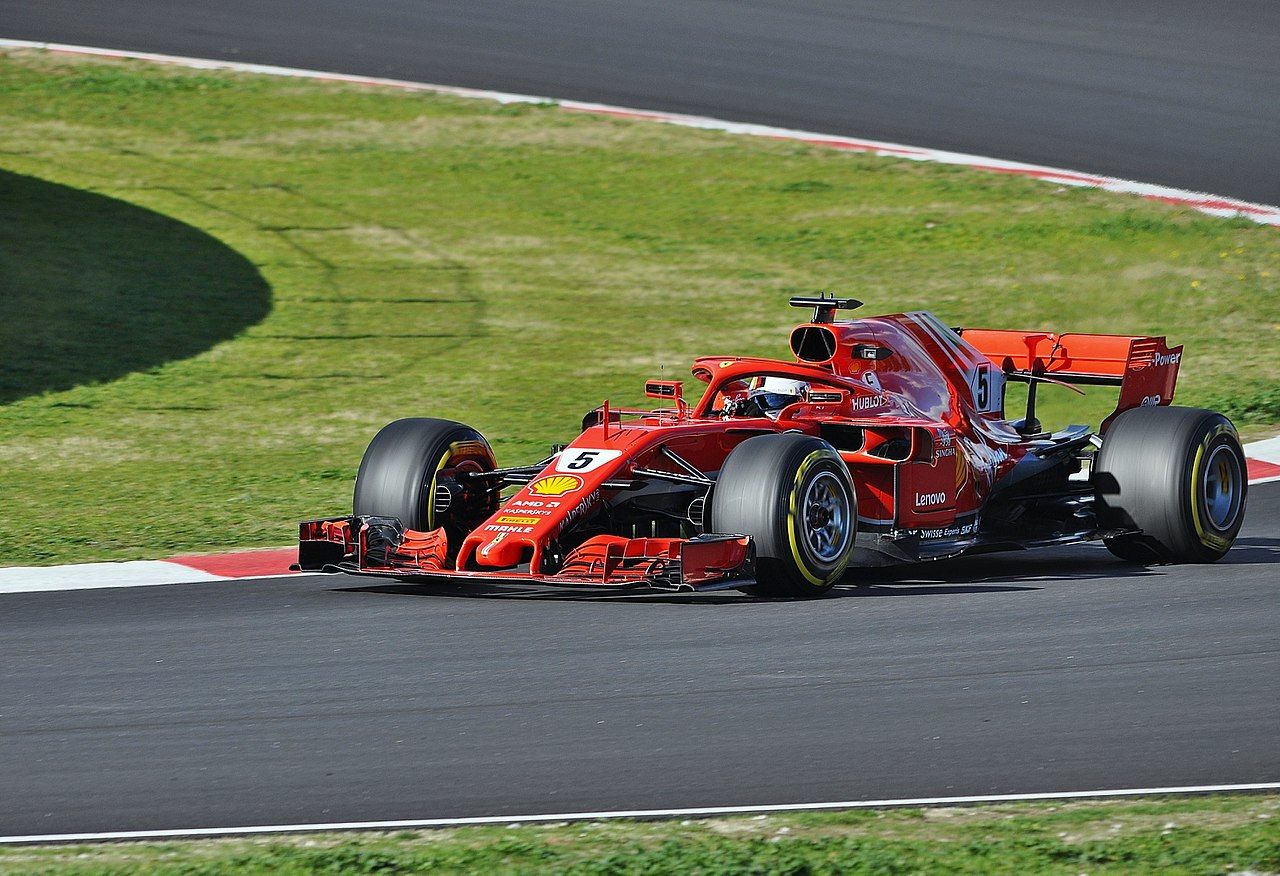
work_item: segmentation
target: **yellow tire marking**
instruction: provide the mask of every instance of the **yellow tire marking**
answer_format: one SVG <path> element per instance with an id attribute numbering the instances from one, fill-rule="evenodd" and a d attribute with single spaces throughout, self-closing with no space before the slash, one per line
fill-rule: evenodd
<path id="1" fill-rule="evenodd" d="M 447 451 L 440 460 L 428 486 L 429 492 L 427 514 L 427 527 L 429 532 L 437 528 L 435 524 L 435 493 L 439 474 L 453 456 L 456 443 L 450 445 Z"/>
<path id="2" fill-rule="evenodd" d="M 436 467 L 429 485 L 429 493 L 427 511 L 427 519 L 428 531 L 436 529 L 435 522 L 435 493 L 439 474 L 450 460 L 459 455 L 464 451 L 486 451 L 488 456 L 492 457 L 492 452 L 484 443 L 470 439 L 452 442 Z"/>
<path id="3" fill-rule="evenodd" d="M 1205 447 L 1208 441 L 1202 441 L 1197 450 L 1193 466 L 1191 484 L 1189 490 L 1193 523 L 1199 538 L 1203 543 L 1205 539 L 1205 534 L 1200 515 L 1199 474 Z"/>
<path id="4" fill-rule="evenodd" d="M 795 476 L 792 490 L 789 498 L 787 527 L 788 537 L 796 564 L 804 577 L 815 586 L 824 586 L 828 580 L 835 580 L 842 574 L 850 558 L 853 539 L 850 539 L 844 555 L 826 579 L 817 577 L 810 573 L 804 559 L 796 537 L 796 519 L 800 488 L 807 470 L 820 459 L 834 459 L 838 462 L 844 463 L 825 450 L 815 450 L 804 459 Z M 850 508 L 852 514 L 856 515 L 856 505 Z"/>
<path id="5" fill-rule="evenodd" d="M 1204 453 L 1209 444 L 1218 436 L 1224 434 L 1235 434 L 1234 429 L 1228 424 L 1220 424 L 1204 437 L 1197 451 L 1193 466 L 1191 488 L 1191 507 L 1194 527 L 1202 544 L 1215 549 L 1224 550 L 1230 546 L 1228 540 L 1220 536 L 1215 532 L 1206 532 L 1200 515 L 1199 475 Z"/>

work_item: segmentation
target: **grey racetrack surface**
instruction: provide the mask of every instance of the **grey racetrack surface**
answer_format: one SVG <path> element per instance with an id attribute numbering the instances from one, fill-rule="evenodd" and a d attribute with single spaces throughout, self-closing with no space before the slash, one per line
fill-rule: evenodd
<path id="1" fill-rule="evenodd" d="M 0 835 L 870 799 L 897 797 L 1280 781 L 1280 483 L 1254 489 L 1245 536 L 1224 563 L 1209 567 L 1126 566 L 1093 547 L 968 559 L 879 576 L 815 602 L 762 602 L 731 595 L 572 598 L 550 593 L 390 587 L 362 579 L 314 577 L 131 589 L 0 596 Z"/>
<path id="2" fill-rule="evenodd" d="M 148 588 L 0 596 L 0 834 L 386 819 L 1268 781 L 1280 780 L 1280 483 L 1254 489 L 1244 537 L 1225 563 L 1210 567 L 1130 567 L 1091 547 L 965 560 L 881 575 L 812 603 L 757 602 L 732 596 L 569 598 L 560 595 L 373 587 L 367 582 L 321 577 Z M 0 0 L 0 35 L 282 64 L 598 100 L 950 148 L 1190 187 L 1270 203 L 1280 202 L 1280 70 L 1275 63 L 1280 5 L 1268 2 L 1128 4 L 1107 0 L 1071 4 L 767 2 L 417 2 L 120 0 L 110 3 Z"/>
<path id="3" fill-rule="evenodd" d="M 388 76 L 688 112 L 993 155 L 1230 195 L 1267 203 L 1280 203 L 1280 64 L 1280 4 L 1271 0 L 1128 2 L 1118 0 L 1036 3 L 1013 0 L 870 0 L 626 0 L 430 0 L 218 0 L 113 0 L 107 4 L 73 0 L 0 0 L 0 35 Z"/>

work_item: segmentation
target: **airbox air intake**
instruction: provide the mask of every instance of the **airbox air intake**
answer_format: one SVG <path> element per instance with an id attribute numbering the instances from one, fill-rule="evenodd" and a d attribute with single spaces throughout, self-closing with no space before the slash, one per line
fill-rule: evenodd
<path id="1" fill-rule="evenodd" d="M 837 339 L 833 331 L 825 327 L 813 325 L 799 326 L 790 335 L 790 348 L 799 360 L 810 363 L 821 364 L 831 361 L 834 357 L 837 349 Z"/>

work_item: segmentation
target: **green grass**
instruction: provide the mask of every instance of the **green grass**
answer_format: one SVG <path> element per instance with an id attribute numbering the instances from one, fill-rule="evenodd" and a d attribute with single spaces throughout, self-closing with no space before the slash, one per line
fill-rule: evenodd
<path id="1" fill-rule="evenodd" d="M 326 834 L 237 839 L 15 848 L 0 849 L 0 871 L 60 874 L 121 874 L 141 871 L 164 874 L 261 873 L 436 873 L 705 874 L 865 874 L 1116 873 L 1206 874 L 1280 872 L 1280 796 L 1157 798 L 1107 802 L 1003 805 L 962 808 L 870 810 L 656 822 L 601 822 L 471 828 L 386 834 Z"/>
<path id="2" fill-rule="evenodd" d="M 489 435 L 504 463 L 526 462 L 572 433 L 583 412 L 601 401 L 638 402 L 644 377 L 683 377 L 694 354 L 785 354 L 790 294 L 828 289 L 865 299 L 868 313 L 928 308 L 952 325 L 1165 334 L 1188 347 L 1179 402 L 1215 404 L 1262 426 L 1280 421 L 1280 237 L 1275 230 L 1128 198 L 1003 176 L 561 111 L 363 88 L 17 53 L 0 55 L 0 340 L 5 350 L 0 389 L 0 565 L 157 556 L 174 552 L 289 543 L 296 518 L 347 510 L 352 477 L 366 442 L 385 421 L 405 415 L 438 415 L 467 421 Z M 1049 419 L 1098 420 L 1111 395 L 1094 391 L 1084 403 L 1049 398 Z"/>

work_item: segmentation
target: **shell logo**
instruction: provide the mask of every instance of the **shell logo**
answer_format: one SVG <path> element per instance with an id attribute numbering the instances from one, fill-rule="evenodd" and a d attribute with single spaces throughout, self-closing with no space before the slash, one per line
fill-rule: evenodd
<path id="1" fill-rule="evenodd" d="M 539 478 L 528 485 L 529 494 L 540 496 L 558 497 L 579 489 L 584 485 L 581 478 L 571 475 L 555 475 Z"/>

